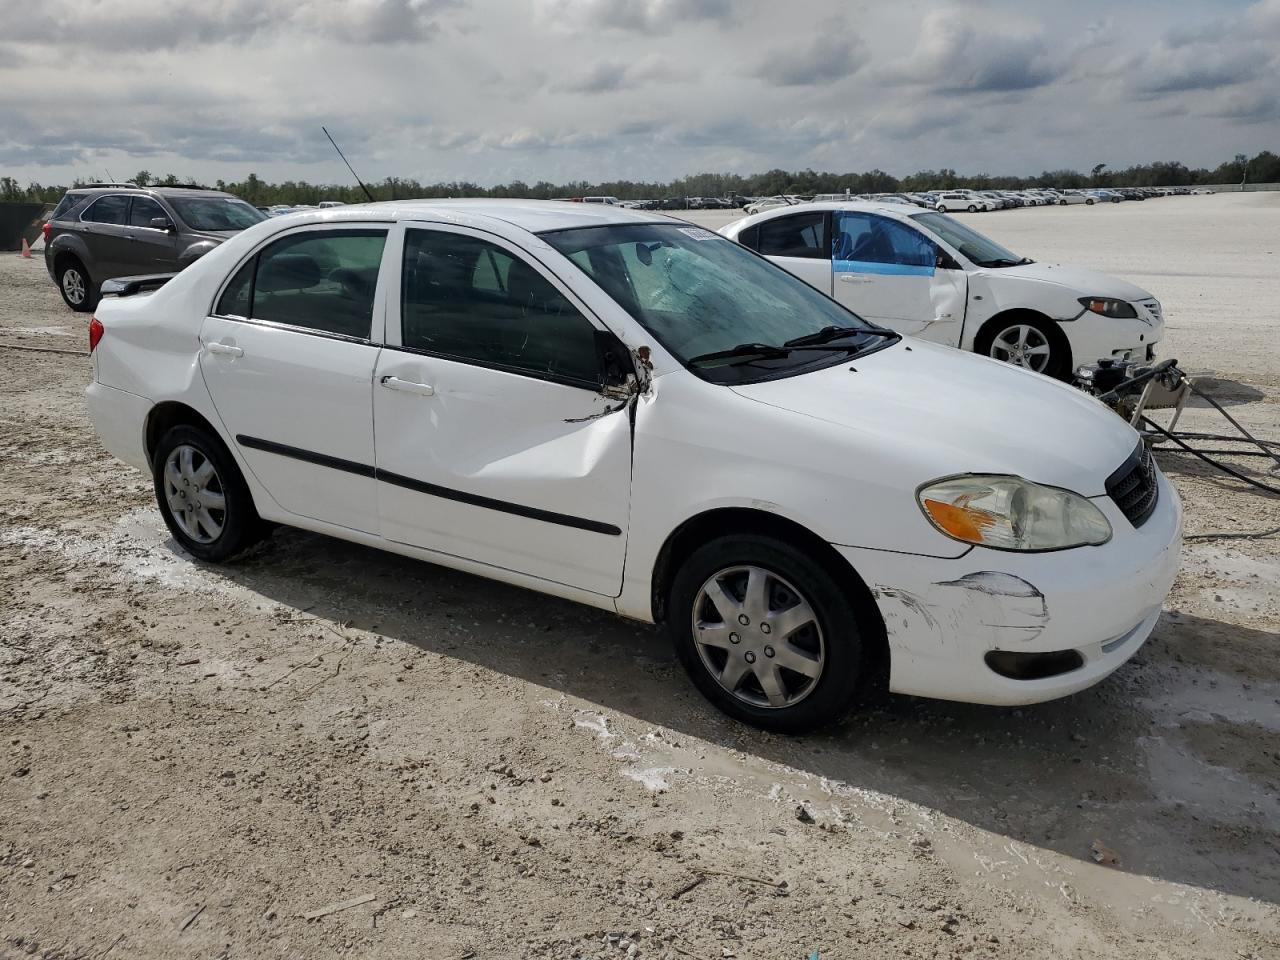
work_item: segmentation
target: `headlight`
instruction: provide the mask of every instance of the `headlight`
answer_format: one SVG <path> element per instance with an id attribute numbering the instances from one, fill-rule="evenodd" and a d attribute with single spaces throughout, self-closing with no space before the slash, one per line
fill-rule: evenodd
<path id="1" fill-rule="evenodd" d="M 966 475 L 937 481 L 920 489 L 917 495 L 920 506 L 932 524 L 944 534 L 959 541 L 1003 550 L 1022 551 L 1049 551 L 1108 542 L 1112 534 L 1112 527 L 1099 509 L 1087 499 L 1070 491 L 1041 485 L 1017 477 L 996 475 Z"/>
<path id="2" fill-rule="evenodd" d="M 1138 318 L 1137 311 L 1131 303 L 1120 299 L 1083 297 L 1079 299 L 1079 303 L 1087 310 L 1107 317 L 1119 319 Z"/>

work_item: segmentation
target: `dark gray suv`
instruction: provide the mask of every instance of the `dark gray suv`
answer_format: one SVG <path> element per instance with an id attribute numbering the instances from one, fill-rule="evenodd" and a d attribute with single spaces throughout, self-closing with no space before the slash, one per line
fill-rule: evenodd
<path id="1" fill-rule="evenodd" d="M 231 194 L 194 187 L 144 187 L 98 184 L 68 191 L 45 224 L 45 258 L 47 267 L 68 305 L 75 311 L 90 311 L 96 304 L 103 280 L 124 276 L 176 273 L 237 232 L 266 218 L 262 212 Z"/>

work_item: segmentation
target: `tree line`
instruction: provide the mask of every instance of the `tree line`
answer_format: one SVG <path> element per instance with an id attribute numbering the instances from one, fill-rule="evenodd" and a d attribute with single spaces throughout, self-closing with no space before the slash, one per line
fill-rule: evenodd
<path id="1" fill-rule="evenodd" d="M 748 196 L 794 194 L 914 192 L 929 189 L 1018 189 L 1034 187 L 1082 188 L 1092 186 L 1188 186 L 1245 182 L 1266 183 L 1280 182 L 1280 156 L 1264 150 L 1252 158 L 1239 154 L 1215 168 L 1189 168 L 1180 162 L 1157 162 L 1113 169 L 1100 162 L 1087 173 L 1063 168 L 1025 177 L 958 173 L 953 169 L 923 170 L 900 179 L 879 169 L 858 173 L 772 170 L 751 175 L 701 173 L 666 182 L 621 180 L 601 182 L 576 181 L 563 184 L 540 181 L 531 184 L 520 181 L 486 187 L 467 181 L 425 183 L 391 176 L 369 186 L 376 200 L 423 198 L 476 197 L 555 199 L 601 195 L 629 199 Z M 358 185 L 316 184 L 293 180 L 270 184 L 252 173 L 242 181 L 218 180 L 206 185 L 238 196 L 257 206 L 315 204 L 325 199 L 356 203 L 368 199 Z M 57 202 L 69 187 L 32 182 L 23 187 L 13 177 L 0 177 L 0 201 Z M 190 182 L 174 174 L 158 177 L 143 169 L 129 181 L 139 185 L 174 186 Z M 90 180 L 78 179 L 71 186 L 84 186 Z"/>

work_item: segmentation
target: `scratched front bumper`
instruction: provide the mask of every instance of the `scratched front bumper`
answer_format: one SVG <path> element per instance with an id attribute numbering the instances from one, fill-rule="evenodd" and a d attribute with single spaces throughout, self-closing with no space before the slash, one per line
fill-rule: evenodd
<path id="1" fill-rule="evenodd" d="M 1160 473 L 1160 497 L 1156 510 L 1142 527 L 1134 529 L 1108 497 L 1094 499 L 1116 531 L 1109 544 L 1050 553 L 1024 554 L 975 548 L 960 559 L 948 560 L 836 546 L 872 589 L 885 623 L 891 653 L 890 688 L 895 692 L 950 700 L 1000 705 L 1028 704 L 1062 697 L 1096 684 L 1130 658 L 1150 635 L 1178 569 L 1183 511 L 1171 483 Z M 990 649 L 1034 653 L 1076 649 L 1084 659 L 1082 667 L 1054 677 L 1034 680 L 1009 679 L 992 671 L 983 659 Z"/>

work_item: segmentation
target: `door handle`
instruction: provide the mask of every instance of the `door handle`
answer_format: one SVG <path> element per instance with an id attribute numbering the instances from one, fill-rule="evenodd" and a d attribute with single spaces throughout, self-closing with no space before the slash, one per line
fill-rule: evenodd
<path id="1" fill-rule="evenodd" d="M 231 357 L 242 357 L 244 352 L 242 348 L 232 345 L 217 342 L 213 342 L 206 345 L 206 349 L 212 354 L 221 355 Z"/>
<path id="2" fill-rule="evenodd" d="M 433 396 L 435 391 L 433 386 L 419 382 L 406 380 L 392 376 L 383 376 L 380 380 L 381 385 L 389 389 L 405 392 L 427 397 Z"/>
<path id="3" fill-rule="evenodd" d="M 869 283 L 873 282 L 871 278 L 856 275 L 846 274 L 841 274 L 839 278 L 841 282 L 848 283 Z"/>

